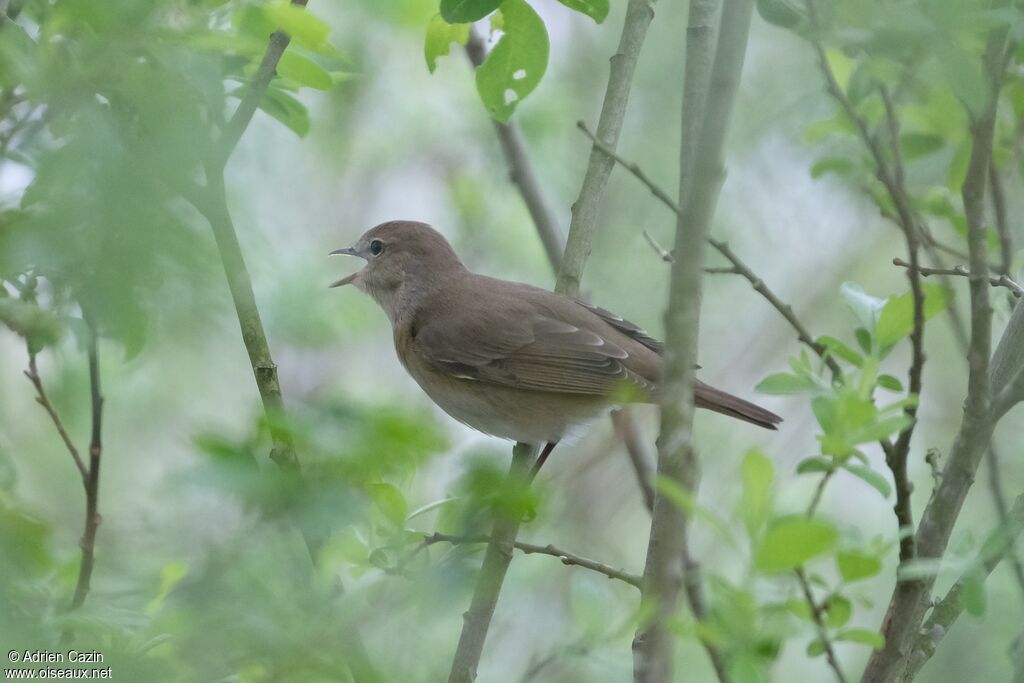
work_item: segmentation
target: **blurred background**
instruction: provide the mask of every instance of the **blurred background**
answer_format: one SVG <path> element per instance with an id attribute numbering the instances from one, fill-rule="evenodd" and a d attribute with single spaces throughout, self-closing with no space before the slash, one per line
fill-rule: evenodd
<path id="1" fill-rule="evenodd" d="M 0 158 L 0 209 L 31 212 L 23 197 L 48 176 L 47 200 L 62 207 L 30 226 L 49 235 L 44 241 L 0 241 L 5 266 L 26 250 L 47 263 L 79 262 L 98 307 L 125 325 L 99 341 L 105 412 L 99 531 L 92 593 L 81 611 L 61 616 L 77 572 L 84 502 L 75 467 L 23 373 L 29 360 L 23 338 L 0 329 L 0 479 L 5 519 L 0 581 L 12 587 L 0 615 L 0 642 L 16 649 L 41 647 L 71 620 L 79 639 L 105 652 L 119 680 L 347 680 L 336 642 L 339 613 L 357 622 L 387 681 L 443 681 L 469 599 L 483 546 L 416 548 L 415 532 L 486 532 L 486 506 L 509 462 L 510 444 L 471 432 L 435 408 L 396 361 L 386 316 L 359 291 L 326 287 L 361 264 L 328 254 L 383 220 L 425 220 L 444 233 L 471 270 L 550 288 L 555 281 L 530 218 L 511 181 L 495 132 L 475 89 L 471 66 L 457 44 L 431 75 L 423 60 L 423 38 L 435 1 L 366 1 L 310 5 L 331 28 L 328 41 L 342 53 L 344 77 L 331 91 L 301 90 L 311 123 L 305 138 L 258 111 L 227 168 L 227 192 L 303 462 L 316 481 L 297 513 L 322 527 L 327 542 L 315 568 L 284 518 L 259 400 L 209 226 L 185 202 L 156 201 L 144 178 L 153 165 L 189 163 L 205 144 L 169 85 L 140 76 L 137 86 L 162 127 L 145 162 L 137 163 L 101 113 L 71 117 L 72 142 L 54 147 L 43 134 L 24 155 Z M 728 172 L 713 228 L 816 333 L 851 340 L 855 320 L 838 291 L 849 280 L 876 297 L 905 291 L 905 274 L 890 261 L 903 253 L 903 238 L 862 192 L 838 176 L 810 174 L 820 151 L 804 131 L 834 113 L 809 46 L 756 16 L 726 156 Z M 778 512 L 802 512 L 817 481 L 794 473 L 797 462 L 818 451 L 815 421 L 805 396 L 757 396 L 753 387 L 800 353 L 793 330 L 744 280 L 732 275 L 707 276 L 700 336 L 700 379 L 763 404 L 786 419 L 776 434 L 701 412 L 696 419 L 703 472 L 699 499 L 742 539 L 740 464 L 747 450 L 758 448 L 774 462 Z M 478 672 L 481 681 L 629 681 L 638 593 L 631 587 L 542 556 L 516 554 Z M 552 0 L 534 1 L 552 39 L 548 72 L 514 115 L 565 235 L 591 147 L 575 123 L 595 124 L 626 3 L 616 1 L 601 26 Z M 533 519 L 522 527 L 520 540 L 555 546 L 641 574 L 650 520 L 624 447 L 603 418 L 576 443 L 559 446 L 538 480 Z M 669 270 L 642 235 L 672 245 L 675 218 L 622 168 L 613 173 L 583 284 L 589 299 L 661 336 Z M 638 65 L 619 151 L 675 194 L 686 4 L 660 2 Z M 756 646 L 783 643 L 763 672 L 771 680 L 825 680 L 831 673 L 806 651 L 814 626 L 797 618 L 768 618 L 754 608 L 797 596 L 791 581 L 751 575 L 749 544 L 724 542 L 712 526 L 696 522 L 692 548 L 712 579 L 742 589 L 752 602 L 741 628 Z M 84 110 L 75 89 L 104 74 L 104 60 L 177 26 L 223 21 L 237 8 L 221 3 L 188 3 L 154 20 L 149 2 L 120 0 L 102 12 L 82 2 L 55 3 L 53 12 L 97 12 L 95 43 L 64 56 L 80 66 L 67 72 L 56 57 L 33 87 L 62 89 L 64 113 Z M 962 617 L 922 675 L 924 681 L 1007 680 L 1023 615 L 1020 589 L 1005 562 L 986 583 L 987 610 Z M 928 326 L 924 397 L 910 461 L 918 515 L 932 490 L 927 450 L 947 451 L 959 422 L 967 370 L 946 319 Z M 72 326 L 39 355 L 39 374 L 73 438 L 84 451 L 89 433 L 88 378 L 82 336 Z M 820 512 L 857 543 L 896 541 L 893 499 L 840 472 L 825 493 Z M 971 493 L 938 586 L 946 587 L 997 521 L 984 471 Z M 887 554 L 883 572 L 850 588 L 855 626 L 877 630 L 895 579 L 895 554 Z M 1024 489 L 1019 417 L 1011 416 L 998 432 L 1004 487 L 1012 497 Z M 679 680 L 714 680 L 706 656 L 680 616 Z M 179 77 L 220 83 L 199 43 L 167 48 Z M 652 454 L 658 411 L 648 406 L 631 409 Z M 840 642 L 837 652 L 850 673 L 860 670 L 870 648 Z M 884 361 L 882 370 L 903 379 L 910 352 L 904 343 Z M 950 161 L 940 154 L 912 162 L 911 172 L 924 179 Z M 1010 216 L 1018 217 L 1020 176 L 1009 173 Z M 864 449 L 875 469 L 889 476 L 877 444 Z M 147 34 L 132 35 L 131 13 L 148 16 Z M 996 296 L 996 327 L 1001 330 L 1009 306 Z M 964 310 L 967 282 L 961 282 L 952 305 Z M 333 592 L 336 576 L 346 583 L 343 598 Z"/>

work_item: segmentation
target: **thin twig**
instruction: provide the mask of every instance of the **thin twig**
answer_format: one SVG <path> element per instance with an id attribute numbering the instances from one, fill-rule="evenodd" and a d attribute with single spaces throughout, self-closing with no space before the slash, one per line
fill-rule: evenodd
<path id="1" fill-rule="evenodd" d="M 86 324 L 88 328 L 88 359 L 91 406 L 91 435 L 90 439 L 88 475 L 85 481 L 86 506 L 84 530 L 80 543 L 82 556 L 74 594 L 69 609 L 73 611 L 83 604 L 89 592 L 95 557 L 95 544 L 96 536 L 101 520 L 98 510 L 99 482 L 102 451 L 102 412 L 104 400 L 101 392 L 98 350 L 98 337 L 94 322 L 85 316 Z"/>
<path id="2" fill-rule="evenodd" d="M 77 448 L 71 439 L 60 416 L 48 398 L 44 386 L 38 373 L 36 354 L 30 350 L 29 355 L 29 369 L 24 373 L 36 389 L 36 401 L 45 409 L 72 458 L 84 484 L 89 479 L 88 470 L 79 453 Z"/>
<path id="3" fill-rule="evenodd" d="M 541 545 L 515 541 L 512 546 L 526 554 L 543 554 L 558 558 L 566 566 L 578 566 L 604 575 L 608 578 L 622 581 L 639 589 L 642 583 L 639 576 L 612 567 L 606 564 L 568 552 L 550 544 L 546 545 Z M 461 536 L 436 533 L 425 536 L 424 543 L 428 545 L 443 542 L 455 545 L 468 544 L 485 544 L 491 542 L 491 537 L 487 535 L 467 536 Z"/>
<path id="4" fill-rule="evenodd" d="M 951 268 L 936 268 L 920 266 L 915 267 L 897 256 L 891 261 L 894 265 L 905 268 L 915 270 L 925 277 L 937 275 L 970 278 L 970 272 L 966 266 L 958 265 Z M 1024 295 L 1024 287 L 1008 276 L 1004 274 L 997 277 L 986 277 L 991 287 L 1004 287 L 1008 289 L 1018 298 Z"/>
<path id="5" fill-rule="evenodd" d="M 799 341 L 808 347 L 826 363 L 835 378 L 841 376 L 841 369 L 826 347 L 815 340 L 805 326 L 796 315 L 791 305 L 784 303 L 750 267 L 736 255 L 727 242 L 708 236 L 707 241 L 724 257 L 732 264 L 732 271 L 741 276 L 780 313 L 797 333 Z M 620 155 L 603 144 L 583 123 L 576 124 L 593 142 L 600 149 L 629 171 L 644 185 L 666 206 L 677 215 L 682 215 L 682 208 L 636 164 L 626 160 Z M 644 236 L 663 260 L 672 262 L 672 254 L 663 249 L 645 230 Z"/>
<path id="6" fill-rule="evenodd" d="M 809 608 L 818 633 L 818 637 L 821 642 L 829 665 L 833 670 L 839 683 L 848 683 L 834 650 L 825 622 L 825 609 L 814 598 L 810 585 L 802 568 L 794 570 Z"/>

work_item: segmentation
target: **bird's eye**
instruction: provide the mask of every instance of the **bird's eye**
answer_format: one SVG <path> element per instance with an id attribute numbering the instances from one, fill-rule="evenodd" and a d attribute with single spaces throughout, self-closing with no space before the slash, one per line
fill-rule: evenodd
<path id="1" fill-rule="evenodd" d="M 373 240 L 370 244 L 369 250 L 372 255 L 376 256 L 382 253 L 384 249 L 383 243 L 379 240 Z"/>

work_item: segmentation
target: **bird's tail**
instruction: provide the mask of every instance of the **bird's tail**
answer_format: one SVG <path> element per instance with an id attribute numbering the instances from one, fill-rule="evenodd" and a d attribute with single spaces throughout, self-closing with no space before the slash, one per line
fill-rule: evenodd
<path id="1" fill-rule="evenodd" d="M 707 409 L 769 429 L 776 430 L 777 424 L 783 422 L 781 417 L 755 404 L 706 384 L 698 381 L 695 388 L 695 406 Z"/>

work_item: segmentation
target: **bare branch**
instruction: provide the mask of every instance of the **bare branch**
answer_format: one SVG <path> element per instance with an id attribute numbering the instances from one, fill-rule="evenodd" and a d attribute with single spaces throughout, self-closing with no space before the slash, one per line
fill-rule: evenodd
<path id="1" fill-rule="evenodd" d="M 516 541 L 512 545 L 525 554 L 543 554 L 558 558 L 566 566 L 578 566 L 604 575 L 610 579 L 620 580 L 639 589 L 641 585 L 640 577 L 612 567 L 606 564 L 565 551 L 553 545 L 539 545 Z M 455 545 L 464 544 L 481 544 L 490 543 L 491 537 L 486 535 L 472 536 L 462 536 L 434 533 L 425 537 L 424 542 L 427 545 L 443 542 Z"/>
<path id="2" fill-rule="evenodd" d="M 573 297 L 578 293 L 585 263 L 590 254 L 599 213 L 608 179 L 614 166 L 614 161 L 595 145 L 591 151 L 588 165 L 578 197 L 572 208 L 572 214 L 565 252 L 557 276 L 556 291 Z M 618 49 L 610 61 L 610 73 L 597 128 L 597 136 L 612 149 L 616 147 L 625 116 L 635 68 L 654 12 L 651 0 L 629 0 Z"/>
<path id="3" fill-rule="evenodd" d="M 951 268 L 935 268 L 920 266 L 915 266 L 896 256 L 892 261 L 894 265 L 905 268 L 915 270 L 925 277 L 936 275 L 961 277 L 970 278 L 970 272 L 966 266 L 958 265 Z M 1018 298 L 1024 295 L 1024 287 L 1005 274 L 998 277 L 988 277 L 989 284 L 993 287 L 1004 287 L 1008 289 Z"/>
<path id="4" fill-rule="evenodd" d="M 88 470 L 79 453 L 77 448 L 68 434 L 61 418 L 49 399 L 38 373 L 36 354 L 30 350 L 29 355 L 29 368 L 25 373 L 26 377 L 31 381 L 36 391 L 36 401 L 45 409 L 73 460 L 84 484 L 88 479 Z"/>
<path id="5" fill-rule="evenodd" d="M 95 539 L 101 520 L 98 510 L 99 482 L 102 451 L 102 411 L 104 400 L 101 392 L 98 350 L 98 336 L 94 323 L 85 315 L 88 332 L 88 358 L 91 407 L 91 436 L 90 441 L 88 475 L 84 480 L 86 503 L 84 531 L 80 542 L 82 557 L 74 593 L 69 609 L 73 611 L 83 604 L 89 592 L 95 557 Z"/>
<path id="6" fill-rule="evenodd" d="M 973 565 L 956 581 L 943 598 L 934 605 L 929 616 L 921 628 L 909 658 L 904 676 L 906 680 L 912 679 L 934 653 L 939 643 L 955 622 L 964 609 L 963 592 L 970 582 L 983 581 L 1012 549 L 1016 540 L 1024 529 L 1024 495 L 1020 495 L 1008 512 L 1007 519 L 993 535 L 992 542 L 983 547 Z"/>
<path id="7" fill-rule="evenodd" d="M 1013 242 L 1007 212 L 1005 192 L 1001 175 L 994 159 L 991 159 L 989 165 L 989 190 L 1000 246 L 1000 265 L 998 272 L 1005 276 L 1009 276 L 1013 257 Z"/>
<path id="8" fill-rule="evenodd" d="M 705 246 L 724 175 L 724 144 L 744 61 L 753 7 L 753 0 L 737 0 L 722 4 L 717 40 L 713 26 L 719 4 L 713 0 L 691 0 L 688 19 L 681 135 L 679 200 L 671 205 L 681 207 L 676 223 L 675 260 L 672 265 L 668 307 L 665 315 L 666 345 L 657 474 L 695 495 L 699 479 L 699 459 L 692 439 L 694 368 L 696 358 Z M 681 585 L 697 585 L 692 576 L 679 576 L 685 570 L 693 571 L 688 545 L 687 514 L 656 490 L 642 594 L 644 602 L 652 611 L 649 621 L 638 629 L 634 642 L 634 680 L 638 683 L 667 683 L 673 679 L 673 638 L 667 625 L 678 604 Z M 719 676 L 724 680 L 726 672 L 713 647 L 705 643 Z M 703 601 L 690 601 L 697 613 Z"/>
<path id="9" fill-rule="evenodd" d="M 835 378 L 841 376 L 841 370 L 824 345 L 817 342 L 796 315 L 791 305 L 784 303 L 750 267 L 735 254 L 726 242 L 707 236 L 707 241 L 724 257 L 733 265 L 729 270 L 718 270 L 706 267 L 705 272 L 734 273 L 741 276 L 780 313 L 797 333 L 799 341 L 808 347 L 826 363 Z M 617 153 L 603 145 L 585 125 L 579 122 L 578 127 L 603 151 L 628 170 L 643 184 L 666 206 L 679 217 L 683 212 L 679 205 L 636 164 L 626 160 Z M 663 249 L 645 230 L 644 236 L 663 260 L 672 262 L 672 254 Z"/>
<path id="10" fill-rule="evenodd" d="M 1006 40 L 1006 30 L 996 30 L 989 34 L 984 60 L 984 68 L 991 95 L 982 112 L 971 112 L 972 151 L 962 191 L 968 230 L 971 329 L 968 351 L 968 389 L 961 426 L 942 473 L 942 477 L 922 515 L 915 537 L 918 557 L 941 559 L 982 457 L 989 444 L 997 416 L 990 409 L 993 383 L 1004 381 L 990 374 L 991 335 L 991 307 L 989 301 L 988 265 L 986 261 L 987 237 L 984 221 L 984 199 L 992 148 L 996 104 L 1002 83 L 1002 61 Z M 886 645 L 872 654 L 863 677 L 864 681 L 890 681 L 902 676 L 906 680 L 908 662 L 905 656 L 916 639 L 935 578 L 922 578 L 897 582 L 882 629 Z M 991 363 L 993 368 L 1004 362 L 1005 349 L 1002 343 Z M 1013 332 L 1015 314 L 1003 341 Z"/>

